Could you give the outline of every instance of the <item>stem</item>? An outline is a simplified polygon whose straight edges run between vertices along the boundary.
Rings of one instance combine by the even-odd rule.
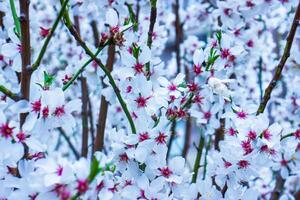
[[[94,148],[93,152],[100,151],[102,151],[104,147],[105,131],[106,122],[108,110],[108,102],[106,101],[104,96],[101,96],[101,102],[100,107],[98,120],[96,137],[95,139]],[[115,57],[115,45],[113,44],[111,44],[108,49],[108,55],[106,67],[110,73],[112,71]]]
[[[294,17],[292,25],[287,38],[285,48],[282,56],[278,65],[277,65],[275,73],[271,81],[265,90],[265,93],[257,111],[257,115],[264,112],[266,106],[271,96],[271,94],[273,90],[277,84],[278,80],[281,78],[281,74],[286,62],[290,55],[290,49],[291,49],[294,38],[297,28],[300,18],[300,3],[299,3]]]
[[[207,159],[208,153],[210,146],[211,142],[211,138],[209,138],[208,144],[207,144],[205,153],[204,164],[203,176],[203,180],[205,180],[207,168]]]
[[[104,46],[99,47],[95,53],[94,55],[92,52],[92,56],[90,56],[91,58],[83,64],[83,66],[76,72],[74,76],[72,76],[72,79],[66,83],[63,87],[63,91],[67,90],[70,86],[78,77],[91,62],[95,59],[96,59],[97,56],[104,48],[109,42],[108,42],[103,45]]]
[[[92,30],[94,38],[94,43],[96,47],[98,47],[100,43],[99,36],[99,34],[97,26],[97,23],[94,19],[91,23]]]
[[[66,141],[68,144],[70,148],[77,160],[81,157],[80,156],[75,147],[70,140],[70,139],[66,134],[62,128],[58,128],[58,130],[63,137]]]
[[[157,14],[157,10],[156,6],[157,0],[150,0],[151,4],[150,22],[149,26],[147,42],[147,46],[151,49],[152,44],[153,40],[152,38],[153,34],[154,27],[156,20]],[[150,63],[149,61],[146,65],[146,75],[148,80],[149,80],[151,75],[150,68]]]
[[[88,62],[84,64],[81,68],[76,74],[77,77],[84,69],[88,64],[94,60],[103,71],[108,78],[111,85],[124,112],[128,120],[133,134],[136,134],[136,129],[133,120],[125,102],[122,97],[118,88],[111,74],[107,68],[103,65],[100,59],[96,58],[96,57],[100,52],[105,45],[111,42],[109,39],[102,47],[102,48],[99,48],[95,55],[92,52],[87,46],[80,36],[77,32],[73,25],[71,23],[68,16],[68,12],[65,12],[64,16],[65,22],[66,25],[72,35],[78,43],[85,51],[91,58]],[[76,78],[73,77],[66,85],[64,88],[65,91],[69,86]],[[69,82],[72,81],[71,83]]]
[[[18,36],[19,38],[21,34],[21,27],[19,19],[17,15],[16,9],[15,7],[14,0],[10,0],[10,6],[14,22],[15,26],[15,30]]]
[[[2,93],[15,101],[17,101],[21,99],[19,96],[8,89],[4,86],[2,85],[0,85],[0,90]]]
[[[186,120],[185,129],[185,134],[184,145],[182,153],[182,157],[186,158],[186,156],[187,156],[190,145],[190,141],[191,135],[192,123],[191,118],[189,115]]]
[[[82,98],[81,96],[82,104],[82,143],[81,154],[83,157],[87,157],[88,151],[88,137],[89,133],[88,120],[88,91],[87,80],[86,78],[82,76],[81,78],[81,82]]]
[[[61,18],[62,18],[68,4],[69,0],[66,0],[62,5],[62,6],[56,19],[53,25],[49,34],[44,42],[44,43],[40,52],[37,58],[37,59],[32,66],[32,70],[35,71],[39,66],[46,51],[49,43],[52,37],[53,36],[56,29]]]
[[[180,54],[180,45],[182,41],[184,36],[183,34],[182,25],[180,21],[179,8],[180,8],[179,1],[180,0],[175,0],[174,8],[175,12],[175,17],[176,15],[175,22],[175,31],[176,35],[175,44],[176,57],[177,67],[177,73],[180,73],[181,69]]]
[[[262,64],[263,66],[263,61],[261,57],[260,56],[259,63],[259,67],[258,65],[259,69],[258,78],[260,93],[260,101],[262,101],[263,97],[263,90],[262,75],[263,68]]]
[[[170,139],[169,140],[167,154],[166,158],[168,161],[168,159],[170,155],[171,150],[173,142],[174,138],[175,140],[176,132],[176,127],[177,123],[176,120],[174,120],[171,125],[170,131],[171,133]]]
[[[92,149],[94,149],[94,140],[95,142],[94,128],[93,113],[92,106],[89,96],[88,97],[88,116],[90,125],[91,139]]]
[[[192,179],[192,183],[195,183],[197,179],[198,173],[199,168],[202,155],[203,147],[204,147],[205,139],[203,135],[201,133],[200,137],[199,144],[197,151],[197,153],[196,160],[195,160],[193,172],[194,172]]]
[[[81,152],[81,156],[86,158],[88,154],[88,134],[89,130],[88,125],[88,92],[87,79],[81,75],[80,79],[81,81],[81,90],[82,96],[81,94],[82,108],[82,114],[81,112],[82,118],[82,141]],[[76,29],[79,35],[80,35],[80,29],[79,16],[75,15],[77,16],[74,16],[75,26]],[[67,2],[66,0],[65,3]]]
[[[224,138],[225,126],[225,118],[221,118],[223,119],[220,119],[220,126],[215,132],[215,137],[214,146],[215,150],[221,151],[220,150],[219,146],[220,140],[221,142]]]
[[[31,60],[30,39],[30,32],[29,11],[29,5],[30,1],[28,0],[21,0],[19,1],[20,7],[20,14],[21,34],[21,44],[22,48],[21,57],[22,62],[21,79],[21,93],[23,98],[27,100],[29,100],[30,94],[30,84],[31,74],[28,68],[30,66]],[[24,113],[20,114],[20,128],[24,124],[27,114],[28,113]]]

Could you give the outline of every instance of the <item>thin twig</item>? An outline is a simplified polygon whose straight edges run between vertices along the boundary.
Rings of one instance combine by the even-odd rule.
[[[190,147],[191,134],[192,128],[192,120],[190,116],[189,116],[186,118],[185,131],[184,146],[182,152],[182,157],[186,158]]]
[[[17,101],[21,99],[20,95],[14,93],[5,87],[6,86],[0,85],[0,92],[1,92],[5,95],[12,99],[12,100]]]
[[[95,46],[98,47],[100,43],[100,39],[98,30],[97,25],[97,23],[94,19],[91,23],[92,31],[93,33]]]
[[[21,27],[19,19],[17,15],[16,9],[15,7],[14,0],[10,0],[10,6],[14,22],[15,26],[15,31],[17,34],[19,38],[21,34]]]
[[[151,8],[150,18],[150,22],[149,26],[147,42],[147,46],[151,49],[152,44],[153,40],[153,36],[154,26],[156,21],[157,13],[157,8],[156,6],[157,0],[150,0]],[[150,62],[146,63],[146,75],[148,80],[149,80],[151,75],[150,68]]]
[[[215,137],[214,146],[215,150],[221,151],[220,150],[219,146],[220,140],[221,142],[224,138],[225,126],[225,118],[221,118],[223,119],[220,119],[220,126],[215,132]]]
[[[59,22],[63,16],[64,13],[66,9],[67,5],[69,1],[70,0],[66,0],[62,5],[62,6],[56,19],[42,47],[35,62],[34,62],[32,66],[32,70],[35,71],[39,66],[46,51],[49,43],[57,27]]]
[[[170,138],[169,140],[167,154],[167,155],[166,157],[167,161],[170,156],[171,151],[173,142],[176,136],[176,124],[177,124],[176,120],[174,120],[171,125],[170,132]]]
[[[80,157],[80,156],[75,147],[70,140],[70,138],[66,135],[65,131],[61,128],[58,128],[58,129],[60,133],[66,141],[68,144],[71,150],[76,158],[77,159],[81,158]]]
[[[199,167],[200,165],[202,154],[204,146],[205,140],[204,136],[201,134],[199,138],[200,138],[199,143],[199,145],[197,149],[197,154],[196,159],[194,165],[192,180],[192,183],[195,183],[197,179]]]
[[[180,10],[179,0],[175,0],[174,8],[175,16],[176,16],[175,21],[175,47],[176,55],[177,69],[177,73],[180,73],[181,69],[180,52],[180,45],[182,41],[184,36],[183,33],[183,28],[180,19],[179,9]]]
[[[94,124],[93,113],[93,109],[91,101],[88,95],[88,115],[90,127],[91,139],[92,150],[93,148],[94,150],[95,135]]]

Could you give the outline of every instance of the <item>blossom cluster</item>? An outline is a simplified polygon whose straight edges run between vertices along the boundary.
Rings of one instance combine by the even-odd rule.
[[[296,0],[191,0],[187,1],[139,0],[63,0],[57,1],[21,0],[17,1],[0,1],[0,199],[7,200],[29,199],[36,200],[57,199],[61,200],[84,199],[117,200],[122,199],[169,200],[272,199],[300,199],[300,92],[298,88],[300,81],[300,28],[289,41],[295,22],[300,22],[300,3]],[[281,62],[287,52],[289,57],[282,70],[278,72]],[[277,85],[270,90],[265,90],[271,84]],[[281,80],[273,79],[277,75],[281,76]],[[265,101],[267,93],[271,97]]]

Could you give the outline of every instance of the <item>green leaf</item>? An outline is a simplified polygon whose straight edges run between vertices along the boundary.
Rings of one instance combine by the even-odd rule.
[[[55,79],[55,77],[49,74],[45,71],[44,72],[44,87],[50,87],[54,81]]]
[[[220,30],[218,30],[216,34],[217,39],[220,45],[221,42],[222,36],[222,31]]]
[[[90,169],[90,173],[88,177],[89,182],[92,182],[93,180],[101,170],[101,168],[99,168],[99,161],[94,157],[93,157]]]

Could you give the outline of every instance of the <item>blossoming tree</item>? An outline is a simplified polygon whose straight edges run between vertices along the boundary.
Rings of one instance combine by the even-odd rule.
[[[169,200],[213,200],[300,199],[300,27],[300,2],[296,0],[85,0],[54,0],[50,1],[32,0],[1,0],[0,5],[0,200],[54,200],[96,199],[105,200]]]

